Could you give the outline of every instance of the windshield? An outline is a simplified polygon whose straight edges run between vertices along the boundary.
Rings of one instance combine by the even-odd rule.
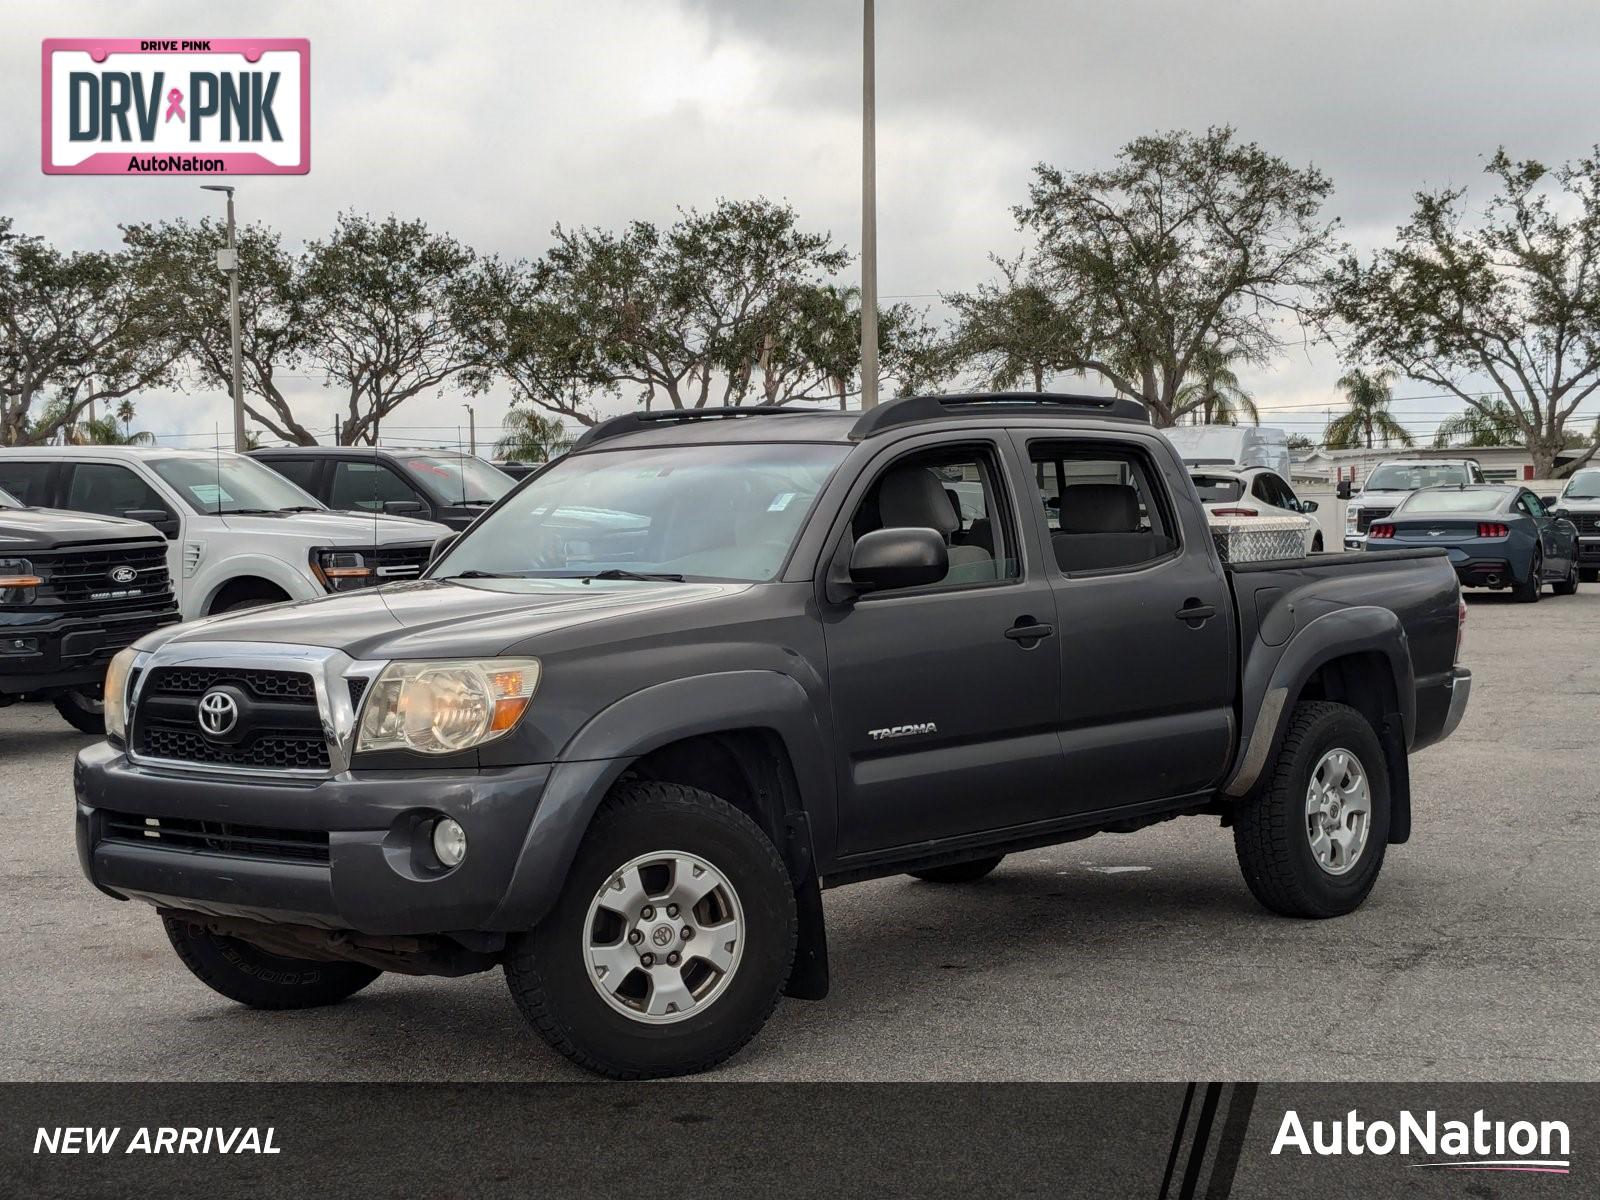
[[[498,500],[509,491],[516,481],[484,460],[469,456],[420,454],[403,456],[399,460],[408,476],[435,500],[445,504],[489,505]]]
[[[1244,493],[1244,481],[1233,476],[1196,474],[1192,477],[1200,498],[1205,503],[1229,502],[1239,500]]]
[[[1499,507],[1506,493],[1497,489],[1469,488],[1454,490],[1420,491],[1407,499],[1395,511],[1395,515],[1413,515],[1425,513],[1455,513],[1492,511]]]
[[[1582,470],[1575,474],[1562,494],[1562,499],[1600,499],[1600,469]]]
[[[484,519],[448,553],[430,575],[435,578],[467,576],[575,577],[614,572],[747,582],[769,580],[777,574],[819,492],[849,447],[828,445],[741,443],[583,454],[565,458]]]
[[[1390,464],[1377,467],[1366,480],[1363,491],[1413,491],[1423,488],[1471,483],[1465,468],[1459,465],[1410,465]]]
[[[248,513],[274,513],[324,509],[315,498],[273,470],[253,460],[232,455],[224,455],[214,458],[177,458],[156,460],[151,465],[158,475],[178,492],[185,502],[197,513],[210,514]]]

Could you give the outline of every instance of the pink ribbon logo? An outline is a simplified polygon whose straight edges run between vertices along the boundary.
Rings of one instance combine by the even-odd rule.
[[[182,106],[183,94],[181,90],[175,87],[168,94],[169,105],[163,122],[169,122],[175,117],[181,121],[187,120]]]

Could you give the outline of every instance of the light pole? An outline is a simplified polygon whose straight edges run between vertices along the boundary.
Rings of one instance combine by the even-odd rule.
[[[227,246],[217,252],[217,267],[227,275],[229,280],[231,344],[232,397],[235,453],[244,453],[247,448],[245,431],[242,380],[240,336],[239,268],[235,228],[234,187],[229,185],[201,185],[202,190],[223,192],[226,196]]]
[[[463,404],[469,419],[469,454],[475,457],[476,453],[475,414],[473,406],[469,404]]]
[[[861,356],[863,409],[870,409],[878,404],[878,350],[875,174],[875,0],[864,0],[863,151],[862,175]]]

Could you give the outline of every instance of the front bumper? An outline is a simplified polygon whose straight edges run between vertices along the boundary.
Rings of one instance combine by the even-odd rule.
[[[1578,560],[1581,566],[1600,568],[1600,537],[1580,537],[1578,548]]]
[[[108,895],[204,914],[382,935],[427,934],[484,929],[503,902],[552,768],[542,765],[479,771],[428,770],[351,772],[303,782],[135,766],[110,743],[99,743],[79,753],[74,773],[78,854],[86,877]],[[468,852],[460,867],[446,871],[427,861],[426,843],[431,824],[440,814],[454,818],[467,830]],[[277,856],[264,835],[243,852],[230,830],[289,831],[283,840],[327,834],[326,861],[305,861],[300,854]],[[215,841],[195,849],[197,837],[163,838],[160,821],[192,828],[197,821],[218,832]],[[125,832],[142,824],[151,830],[142,840]]]
[[[16,695],[102,683],[107,666],[116,653],[150,632],[181,620],[176,603],[165,608],[131,612],[109,612],[92,616],[72,615],[64,616],[45,609],[24,608],[0,612],[0,693]],[[15,639],[29,639],[37,644],[33,650],[20,653],[4,653],[4,642]]]

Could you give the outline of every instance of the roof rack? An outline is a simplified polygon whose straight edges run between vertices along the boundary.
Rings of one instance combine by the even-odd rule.
[[[1047,412],[1121,419],[1149,423],[1148,411],[1144,405],[1125,397],[1026,392],[1014,393],[997,392],[912,396],[888,401],[864,413],[853,425],[850,436],[854,440],[860,440],[896,426],[960,415],[979,415],[997,411],[1042,413]]]
[[[628,413],[609,419],[589,428],[571,447],[575,452],[600,441],[640,431],[657,425],[683,423],[708,420],[744,418],[763,416],[814,415],[821,410],[784,406],[767,405],[743,407],[729,406]]]

